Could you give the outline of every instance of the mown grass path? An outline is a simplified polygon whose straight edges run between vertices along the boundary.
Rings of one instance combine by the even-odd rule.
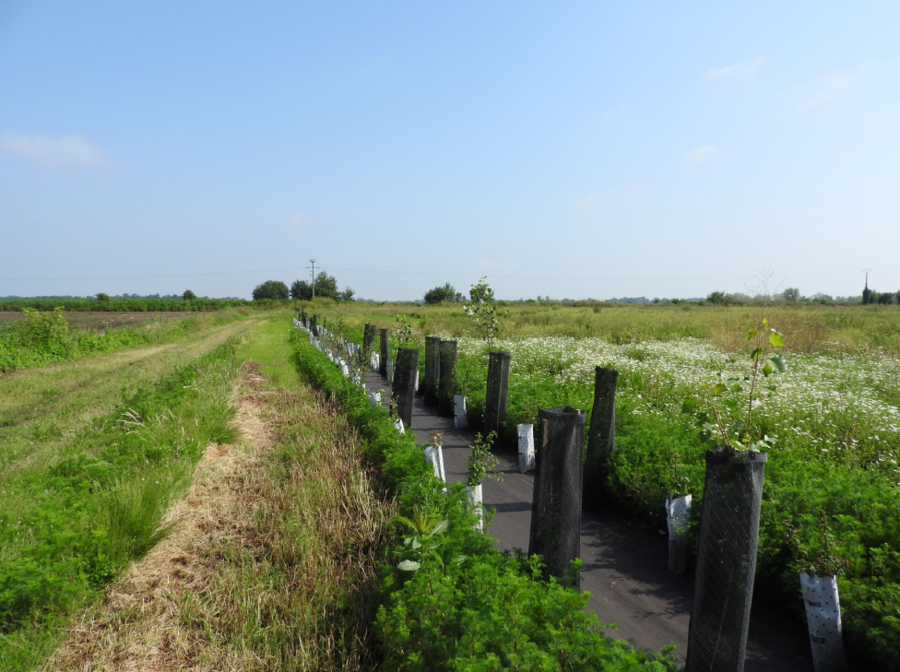
[[[140,557],[164,535],[157,524],[173,499],[181,494],[205,445],[234,433],[229,427],[235,340],[264,319],[259,316],[211,327],[171,344],[139,348],[8,374],[0,378],[0,662],[0,670],[30,670],[53,649],[70,614],[88,602],[134,558]]]
[[[135,348],[73,361],[10,372],[0,376],[0,486],[43,468],[48,460],[57,459],[64,451],[70,438],[146,384],[170,373],[178,367],[218,347],[228,339],[251,330],[257,320],[249,319],[215,327],[176,343]]]
[[[236,352],[244,367],[236,387],[238,442],[208,446],[186,496],[172,507],[165,519],[172,533],[106,589],[104,599],[85,609],[68,629],[68,640],[43,664],[43,671],[99,669],[159,672],[180,669],[203,670],[365,670],[378,668],[378,651],[371,628],[377,604],[373,584],[394,503],[385,499],[363,456],[363,443],[337,407],[300,380],[293,358],[286,325],[282,320],[257,323]]]

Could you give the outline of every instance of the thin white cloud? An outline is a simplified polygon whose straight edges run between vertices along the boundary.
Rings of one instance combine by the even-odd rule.
[[[873,62],[868,61],[854,67],[836,70],[808,82],[800,87],[800,112],[827,104],[841,98],[847,89],[862,81],[876,76],[876,67]]]
[[[718,153],[717,146],[712,145],[698,147],[691,150],[686,154],[686,161],[690,163],[700,163],[714,158]]]
[[[101,166],[106,164],[107,160],[101,149],[91,144],[81,136],[76,135],[57,137],[11,133],[7,132],[0,135],[0,151],[20,157],[39,165],[55,167],[69,165],[92,166]]]
[[[711,79],[747,80],[752,78],[756,75],[759,68],[765,60],[764,56],[753,60],[744,60],[719,68],[710,68],[707,72],[707,77]]]

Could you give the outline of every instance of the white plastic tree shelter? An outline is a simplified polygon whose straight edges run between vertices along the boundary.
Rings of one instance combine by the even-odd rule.
[[[464,396],[460,395],[454,395],[454,425],[456,429],[468,427],[466,404],[466,400]]]
[[[665,505],[667,516],[667,522],[669,545],[668,568],[671,572],[681,574],[685,572],[687,561],[687,547],[684,538],[689,522],[692,503],[692,494],[675,498],[667,497]]]
[[[426,446],[423,450],[424,459],[426,464],[432,466],[435,477],[446,483],[446,478],[442,450],[441,446]]]
[[[533,424],[517,424],[518,442],[519,470],[521,474],[535,469],[535,455],[533,429]]]
[[[842,641],[842,630],[838,589],[836,576],[812,576],[802,571],[799,576],[807,617],[813,663],[815,672],[845,672],[848,668]]]
[[[479,483],[473,487],[468,486],[463,489],[476,513],[478,519],[476,523],[475,528],[482,532],[484,531],[483,508],[483,501],[482,484]]]

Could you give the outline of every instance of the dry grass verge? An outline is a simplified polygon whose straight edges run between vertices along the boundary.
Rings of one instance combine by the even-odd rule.
[[[256,366],[247,365],[242,381],[238,419],[243,441],[235,445],[209,447],[187,496],[169,512],[172,533],[108,590],[106,599],[71,628],[69,640],[46,664],[44,670],[279,670],[357,670],[377,667],[371,627],[376,606],[371,587],[392,509],[367,477],[360,440],[339,413],[305,386],[294,389],[268,389]]]

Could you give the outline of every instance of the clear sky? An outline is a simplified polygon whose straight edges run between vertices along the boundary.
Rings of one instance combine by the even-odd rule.
[[[309,258],[367,299],[414,299],[447,280],[463,291],[484,274],[500,297],[688,297],[747,289],[762,268],[772,268],[774,283],[837,295],[860,293],[863,268],[873,268],[870,284],[879,291],[900,290],[900,2],[606,2],[163,2],[0,0],[0,295],[182,292],[186,287],[203,296],[247,296],[262,280],[306,278]]]

